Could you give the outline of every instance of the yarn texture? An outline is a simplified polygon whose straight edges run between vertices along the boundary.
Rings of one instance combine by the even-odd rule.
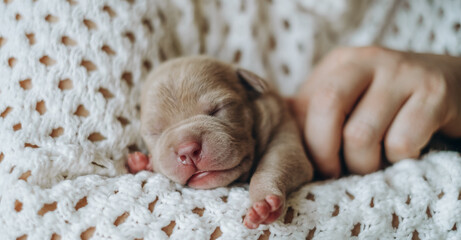
[[[166,60],[180,56],[204,54],[247,68],[276,83],[283,95],[293,94],[320,58],[337,45],[360,45],[378,44],[398,49],[447,54],[459,56],[461,51],[460,9],[461,1],[330,1],[301,0],[297,1],[192,1],[182,0],[160,1],[139,0],[113,1],[70,0],[64,1],[38,0],[6,0],[0,2],[0,239],[297,239],[460,239],[461,209],[461,156],[454,152],[432,152],[419,160],[404,160],[382,171],[364,176],[351,176],[337,180],[307,184],[288,197],[286,214],[274,223],[251,231],[243,226],[242,219],[250,205],[247,184],[234,184],[228,187],[209,190],[196,190],[176,184],[159,174],[144,171],[135,175],[127,174],[125,166],[126,155],[133,150],[146,151],[139,134],[139,95],[142,83],[148,72]]]

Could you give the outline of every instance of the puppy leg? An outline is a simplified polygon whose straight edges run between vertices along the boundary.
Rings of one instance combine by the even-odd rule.
[[[245,217],[244,222],[245,226],[252,229],[256,228],[261,224],[270,224],[279,218],[283,213],[286,197],[286,195],[298,187],[312,178],[313,174],[312,166],[305,154],[300,137],[299,131],[291,117],[287,116],[275,132],[264,153],[250,182],[250,196],[252,204]]]

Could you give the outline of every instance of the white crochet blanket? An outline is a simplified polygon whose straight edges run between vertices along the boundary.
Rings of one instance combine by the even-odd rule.
[[[92,175],[64,181],[46,190],[20,181],[2,187],[0,230],[4,239],[14,239],[25,234],[31,239],[51,239],[54,234],[66,239],[77,239],[88,234],[98,239],[133,239],[137,238],[152,239],[206,239],[220,237],[224,239],[257,239],[263,236],[273,239],[346,239],[357,236],[361,239],[461,239],[461,232],[456,230],[461,224],[461,157],[455,153],[440,153],[427,156],[423,161],[406,160],[384,171],[362,177],[354,176],[335,181],[321,182],[308,185],[291,195],[288,201],[288,210],[285,216],[270,226],[262,226],[255,230],[247,230],[242,223],[242,217],[250,205],[247,185],[241,185],[211,190],[195,190],[173,183],[161,175],[148,172],[111,178]],[[48,212],[42,209],[44,205],[52,205]]]
[[[461,158],[455,153],[444,152],[430,155],[423,161],[404,161],[384,171],[369,175],[307,185],[291,195],[286,216],[270,226],[262,226],[256,230],[247,230],[241,223],[249,202],[246,185],[202,191],[182,187],[157,174],[145,172],[135,175],[125,174],[124,161],[129,150],[144,149],[139,134],[138,97],[142,81],[148,71],[163,61],[177,56],[203,53],[243,66],[271,79],[276,79],[283,94],[291,94],[308,74],[312,65],[328,50],[337,43],[361,45],[376,42],[404,49],[415,49],[411,46],[399,45],[386,32],[395,32],[384,19],[401,14],[393,1],[356,1],[350,6],[344,0],[334,1],[198,1],[194,3],[186,0],[156,1],[139,0],[115,1],[68,0],[62,1],[5,0],[0,3],[0,239],[131,239],[135,238],[154,239],[203,239],[219,237],[223,239],[263,239],[269,237],[275,239],[317,239],[368,238],[461,239],[456,227],[461,223],[461,176]],[[443,1],[446,6],[442,8],[454,34],[431,38],[431,43],[417,45],[419,50],[457,54],[461,53],[460,44],[453,39],[459,39],[460,33],[450,9],[460,9],[460,1]],[[357,19],[358,14],[349,14],[354,9],[363,11],[363,18]],[[370,28],[364,22],[371,21],[383,29]],[[419,13],[414,6],[409,6],[416,20]],[[363,22],[354,28],[348,28],[347,23]],[[430,27],[421,32],[436,31]]]

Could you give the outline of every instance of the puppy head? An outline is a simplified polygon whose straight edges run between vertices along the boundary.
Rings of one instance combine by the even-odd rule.
[[[261,79],[248,71],[236,69],[230,65],[205,57],[188,57],[170,61],[156,68],[148,77],[142,91],[141,104],[141,130],[143,138],[151,154],[151,161],[154,171],[162,173],[174,181],[183,184],[202,189],[224,186],[232,182],[250,170],[254,158],[255,142],[253,135],[253,115],[251,105],[252,99],[264,93],[267,89],[266,83]]]

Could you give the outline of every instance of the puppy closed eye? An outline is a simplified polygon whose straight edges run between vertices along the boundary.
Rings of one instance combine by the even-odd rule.
[[[221,112],[226,109],[234,103],[225,103],[227,104],[223,104],[215,107],[208,111],[208,115],[211,116],[216,116]]]
[[[222,107],[219,107],[215,108],[208,112],[208,115],[211,116],[216,116],[218,112],[220,112],[222,109]]]

